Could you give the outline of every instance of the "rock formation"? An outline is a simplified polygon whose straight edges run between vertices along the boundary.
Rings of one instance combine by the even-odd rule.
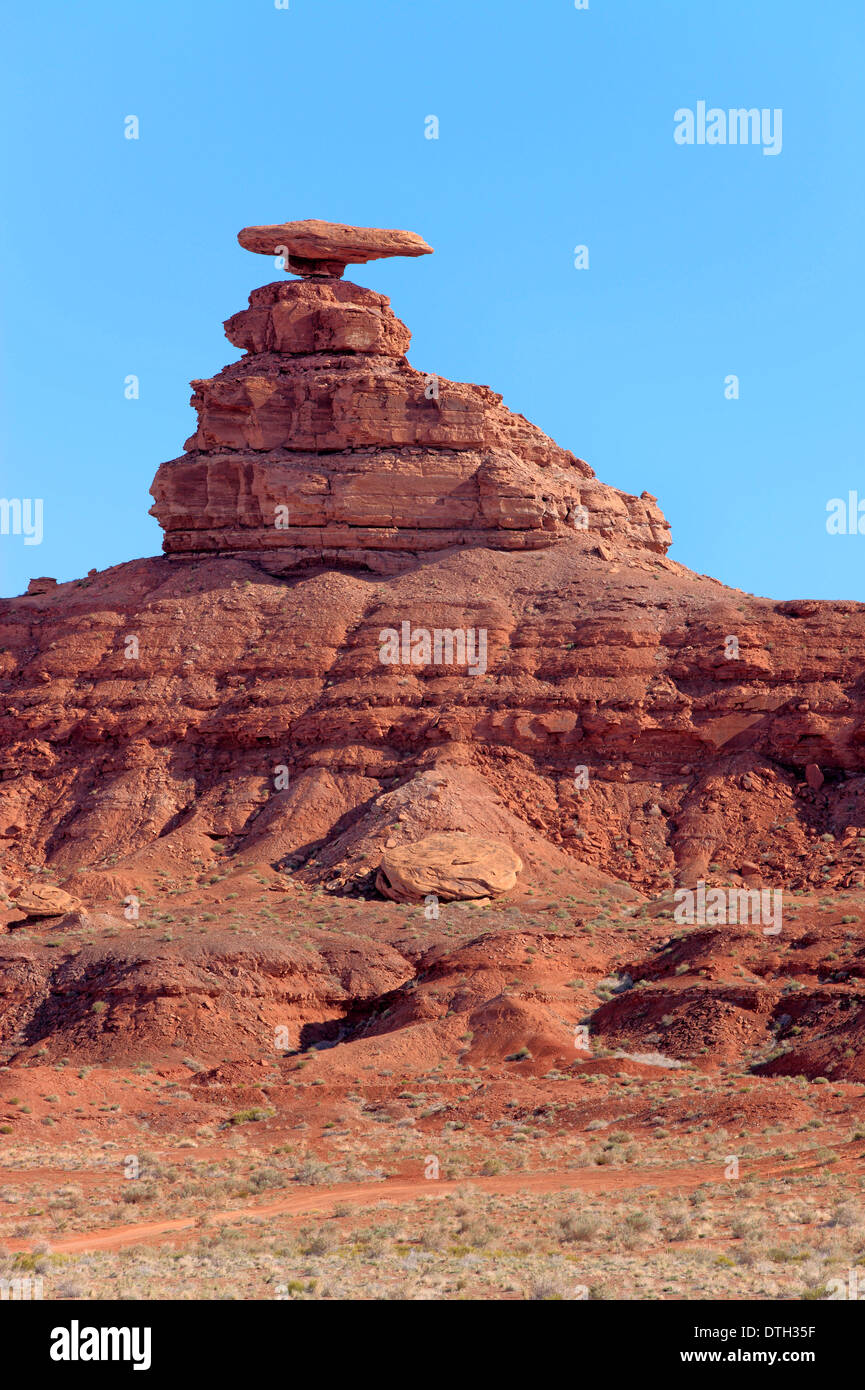
[[[285,268],[304,277],[341,278],[347,264],[360,264],[391,256],[417,256],[431,253],[432,249],[419,235],[407,231],[357,227],[328,223],[315,218],[297,222],[244,228],[238,235],[238,241],[245,249],[272,257],[282,256]]]
[[[516,1297],[524,1269],[532,1298],[706,1295],[706,1245],[723,1297],[821,1297],[861,1244],[850,1213],[865,1128],[865,606],[754,598],[669,560],[669,530],[652,497],[622,494],[482,386],[444,381],[408,365],[409,334],[383,296],[341,279],[347,264],[431,251],[415,234],[307,222],[245,229],[241,244],[285,261],[301,277],[263,286],[225,326],[242,359],[194,389],[199,422],[183,456],[160,467],[153,488],[166,553],[62,583],[43,575],[0,607],[0,1129],[6,1176],[0,1214],[0,1275],[65,1265],[49,1297],[132,1296],[235,1297],[239,1249],[251,1297],[335,1298],[350,1265],[350,1297]],[[794,1255],[816,1231],[819,1260],[760,1259],[762,1220],[731,1225],[728,1181],[727,1134],[742,1157],[746,1216],[762,1182],[767,1214]],[[621,1215],[623,1197],[653,1188],[664,1198],[639,1229]],[[308,1242],[302,1216],[328,1213],[324,1242]],[[691,1189],[697,1230],[665,1199]],[[671,1259],[652,1286],[645,1271],[662,1245]],[[302,1280],[275,1284],[302,1254]],[[588,1223],[573,1224],[574,1201],[591,1203]],[[383,1203],[400,1218],[380,1239]],[[596,1264],[603,1284],[575,1286]],[[495,1244],[494,1260],[462,1255]]]
[[[340,279],[346,264],[431,250],[414,234],[297,223],[242,232],[250,250],[283,255],[302,278],[264,285],[225,326],[242,359],[194,389],[199,424],[182,457],[161,466],[152,487],[167,553],[60,584],[44,576],[0,608],[0,879],[9,934],[0,962],[0,1047],[10,1056],[115,1058],[272,1058],[273,1029],[285,1028],[290,1050],[323,1046],[333,1074],[377,1073],[458,1054],[479,1065],[575,1066],[574,1026],[585,1017],[608,1046],[698,1062],[863,1078],[861,895],[865,882],[865,608],[854,603],[774,602],[729,589],[666,558],[670,532],[652,497],[622,494],[482,386],[444,381],[408,365],[409,334],[383,296]],[[803,895],[782,936],[768,938],[760,924],[702,925],[672,944],[674,887],[704,880],[751,892],[775,884]],[[441,936],[416,906],[431,892],[442,901]],[[472,936],[484,912],[515,914],[498,929]],[[447,900],[492,897],[490,907]]]
[[[19,912],[25,914],[25,920],[59,919],[81,905],[67,892],[49,884],[31,883],[15,891],[12,898],[12,906]]]
[[[580,534],[586,544],[619,545],[664,554],[670,542],[668,525],[648,492],[638,499],[599,483],[590,467],[502,404],[502,397],[485,387],[448,381],[415,369],[405,359],[411,335],[382,295],[339,279],[345,264],[396,254],[419,255],[432,249],[412,233],[345,228],[317,222],[244,229],[238,239],[248,249],[269,254],[289,248],[288,265],[309,278],[272,283],[252,292],[248,308],[225,321],[227,338],[246,355],[213,378],[192,382],[198,426],[181,457],[161,466],[153,483],[154,513],[165,531],[164,549],[171,555],[252,554],[275,573],[313,564],[340,562],[385,572],[407,567],[424,554],[461,545],[516,550],[543,548]]]
[[[423,902],[430,895],[442,901],[477,899],[501,895],[514,887],[522,864],[520,857],[504,843],[452,832],[430,835],[410,845],[387,847],[375,883],[384,896],[400,902]]]
[[[618,883],[624,893],[655,893],[702,876],[855,888],[865,882],[865,725],[860,664],[865,614],[857,603],[770,602],[730,589],[667,560],[668,528],[652,497],[621,494],[484,387],[438,380],[407,364],[408,333],[383,296],[338,278],[341,265],[386,254],[424,254],[430,249],[412,234],[288,223],[240,234],[245,243],[268,254],[285,245],[304,275],[257,289],[226,331],[245,356],[211,380],[194,382],[199,424],[184,456],[159,468],[153,489],[167,553],[60,586],[43,579],[0,611],[0,678],[2,682],[0,836],[10,885],[31,865],[48,864],[112,908],[162,862],[207,862],[218,848],[344,891],[370,892],[389,838],[400,847],[439,832],[492,837],[511,847],[526,866],[517,884]],[[484,661],[460,665],[457,638],[484,635]],[[395,663],[384,662],[385,635],[397,639]]]

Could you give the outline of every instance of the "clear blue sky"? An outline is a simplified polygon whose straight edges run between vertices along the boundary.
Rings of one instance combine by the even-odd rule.
[[[617,487],[656,494],[674,529],[673,558],[744,589],[777,597],[865,597],[865,535],[828,536],[825,503],[856,489],[865,501],[863,186],[865,7],[857,0],[598,0],[580,12],[570,0],[298,0],[282,11],[270,0],[49,0],[7,8],[3,111],[2,496],[45,499],[43,544],[0,535],[1,592],[20,593],[32,574],[65,579],[160,550],[148,489],[159,461],[177,456],[194,425],[187,383],[237,359],[220,326],[256,286],[280,276],[234,240],[241,225],[311,217],[416,230],[436,248],[435,256],[358,267],[353,278],[386,293],[414,334],[410,360],[426,372],[487,384]],[[783,109],[783,149],[675,144],[673,112],[703,100],[711,106]],[[589,245],[589,270],[573,268],[575,245]],[[123,399],[127,374],[140,377],[140,399]],[[140,118],[140,140],[124,139],[125,116]],[[727,375],[740,377],[740,400],[724,399]],[[440,139],[424,139],[426,116],[439,117]]]

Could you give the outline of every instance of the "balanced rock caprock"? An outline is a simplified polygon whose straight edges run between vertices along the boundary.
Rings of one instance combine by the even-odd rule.
[[[540,549],[577,536],[609,557],[611,545],[665,553],[670,543],[669,526],[649,493],[636,498],[599,482],[590,466],[503,405],[501,396],[484,386],[450,381],[414,369],[406,359],[411,332],[393,313],[387,297],[339,278],[344,264],[389,256],[426,254],[432,249],[414,234],[309,222],[243,230],[241,244],[264,254],[288,247],[290,265],[305,278],[271,283],[251,293],[249,307],[225,321],[226,335],[245,355],[213,378],[192,381],[198,425],[182,456],[159,467],[152,489],[166,553],[180,557],[216,552],[251,555],[277,573],[331,560],[384,572],[399,570],[429,551],[477,545],[504,550]]]
[[[302,221],[244,228],[238,235],[238,242],[247,250],[270,256],[282,256],[287,269],[303,276],[316,277],[341,277],[347,264],[361,264],[391,256],[418,256],[432,253],[433,249],[418,235],[409,231],[354,227],[341,224],[328,223],[317,219],[308,219]]]

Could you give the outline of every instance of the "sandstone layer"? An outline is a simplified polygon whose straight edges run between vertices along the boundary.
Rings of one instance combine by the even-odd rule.
[[[865,609],[855,604],[769,601],[732,591],[645,551],[605,561],[578,539],[517,557],[491,549],[453,549],[388,580],[324,567],[281,578],[251,559],[216,556],[183,566],[167,558],[136,561],[44,593],[5,601],[0,612],[2,682],[0,828],[10,884],[29,877],[28,866],[98,870],[118,903],[150,863],[190,861],[221,846],[270,864],[288,858],[306,876],[361,885],[375,869],[389,836],[402,841],[443,830],[496,834],[530,864],[530,877],[558,867],[604,873],[649,894],[693,874],[756,876],[769,884],[856,886],[865,882],[865,727],[859,654],[865,641]],[[486,673],[469,677],[464,666],[382,665],[380,633],[407,620],[416,628],[487,629]],[[739,657],[725,657],[725,638],[738,633]],[[809,766],[822,769],[819,788],[805,775]],[[277,786],[278,767],[287,768],[288,786]]]
[[[249,244],[270,255],[278,234],[302,280],[264,286],[225,326],[242,359],[194,389],[199,424],[182,457],[160,467],[153,489],[167,552],[63,584],[42,575],[0,608],[0,1280],[43,1278],[47,1298],[257,1298],[814,1299],[851,1284],[863,1241],[858,1217],[865,1133],[865,606],[757,598],[685,569],[665,556],[670,532],[652,497],[621,494],[482,386],[442,381],[408,365],[409,334],[382,296],[339,279],[345,262],[405,252],[404,234],[300,224],[250,230]],[[771,906],[767,918],[677,919],[681,896]]]
[[[669,526],[649,493],[636,498],[600,483],[589,466],[503,405],[501,396],[486,387],[449,381],[414,369],[405,358],[411,335],[382,295],[338,279],[279,281],[252,292],[249,307],[226,320],[226,336],[246,355],[211,379],[192,381],[198,426],[181,457],[161,466],[153,483],[154,513],[165,531],[164,548],[168,554],[255,553],[276,573],[330,561],[393,573],[432,551],[473,546],[510,550],[546,548],[578,534],[594,544],[631,547],[663,554],[670,544]]]
[[[153,489],[167,553],[59,585],[44,576],[0,608],[0,841],[10,929],[45,905],[62,914],[60,933],[137,931],[142,901],[236,878],[243,901],[313,902],[319,889],[352,907],[389,895],[387,863],[409,865],[430,836],[494,840],[523,867],[496,902],[528,911],[542,899],[579,925],[587,905],[603,896],[624,924],[645,909],[648,923],[622,972],[647,987],[579,1005],[604,1037],[649,1048],[665,1016],[670,1052],[691,1056],[711,1034],[717,1054],[778,1070],[783,1064],[763,1048],[767,1031],[802,1028],[802,1066],[860,1066],[838,1052],[859,966],[828,967],[809,957],[805,993],[789,1008],[780,979],[810,947],[804,931],[771,949],[759,930],[738,940],[736,965],[760,978],[708,983],[706,956],[722,952],[711,933],[691,960],[651,952],[673,921],[673,888],[700,882],[857,897],[865,887],[865,699],[862,678],[865,608],[855,603],[775,602],[727,588],[666,558],[670,530],[650,494],[633,498],[597,480],[591,468],[481,386],[443,381],[408,365],[409,334],[384,296],[324,274],[263,286],[225,328],[244,357],[211,380],[194,382],[198,425],[182,457],[160,467]],[[383,1036],[421,1007],[426,1051],[457,1043],[450,1012],[428,1028],[433,1002],[403,972],[340,994],[317,961],[291,957],[272,969],[297,976],[297,1039]],[[168,970],[114,949],[41,981],[77,997],[72,1032],[108,1047],[91,995],[88,970],[133,1014],[136,993],[172,994]],[[550,1058],[561,1009],[480,993],[472,1002],[473,1056],[528,1031]],[[258,1010],[272,964],[256,956],[238,1018]],[[56,999],[28,1026],[34,1043],[67,1027]],[[195,952],[183,957],[183,979],[206,999],[212,975]],[[194,1025],[173,1002],[147,1018],[171,1017],[185,1041]],[[839,1019],[830,1038],[814,1022],[828,997]],[[13,994],[36,965],[16,953]],[[228,895],[216,894],[211,918],[229,917]],[[851,912],[825,928],[834,948]],[[401,937],[403,960],[418,951]],[[622,941],[605,960],[624,960]]]

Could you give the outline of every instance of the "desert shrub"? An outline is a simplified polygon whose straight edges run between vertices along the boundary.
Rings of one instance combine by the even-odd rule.
[[[561,1241],[568,1242],[579,1242],[592,1240],[597,1234],[600,1228],[600,1221],[596,1216],[590,1215],[577,1216],[569,1214],[559,1219],[557,1230]]]

